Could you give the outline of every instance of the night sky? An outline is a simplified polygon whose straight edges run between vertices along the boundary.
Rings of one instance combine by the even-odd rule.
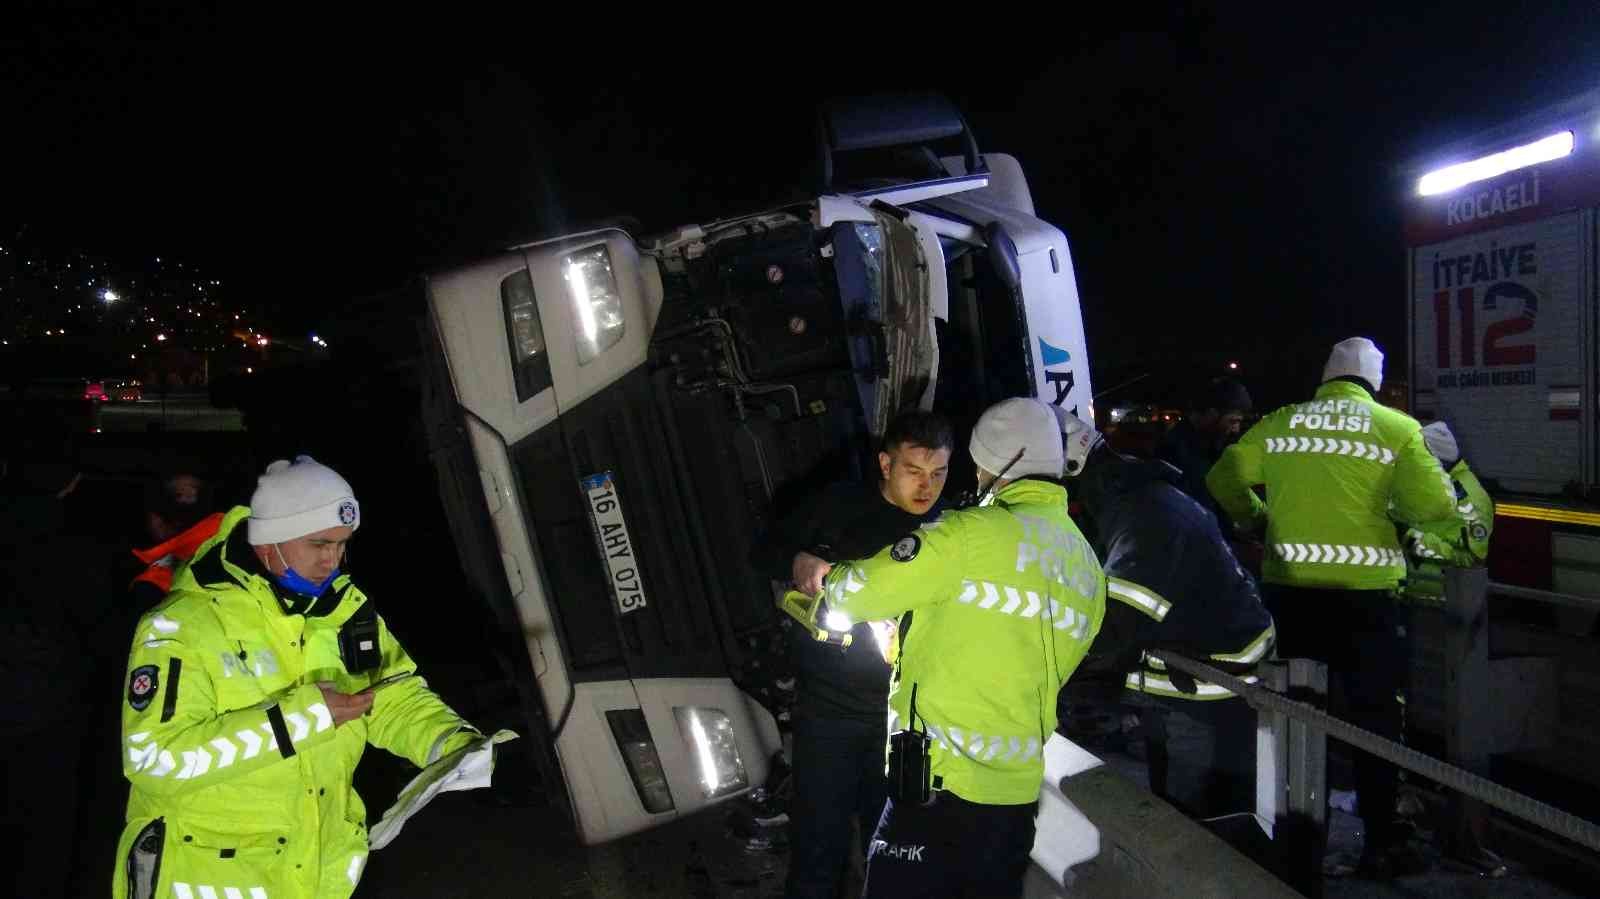
[[[1260,400],[1283,400],[1311,385],[1331,341],[1362,331],[1388,346],[1393,373],[1404,355],[1403,162],[1600,84],[1600,15],[1593,4],[1431,4],[1410,12],[1327,5],[1316,22],[1281,5],[1185,6],[1141,20],[1107,21],[987,6],[943,15],[951,30],[918,32],[858,22],[828,32],[822,25],[845,6],[774,7],[768,26],[664,9],[634,26],[651,44],[617,38],[609,21],[467,19],[400,32],[386,23],[303,20],[278,9],[258,20],[84,12],[0,28],[5,194],[0,206],[0,244],[80,250],[127,260],[163,254],[203,265],[291,329],[308,328],[344,298],[377,292],[439,263],[610,216],[634,216],[650,231],[752,210],[805,192],[810,177],[816,101],[831,94],[928,88],[949,94],[968,116],[981,147],[1020,157],[1041,215],[1067,231],[1083,296],[1097,390],[1152,371],[1129,395],[1167,392],[1236,358]],[[983,11],[1004,24],[970,28],[958,23]]]

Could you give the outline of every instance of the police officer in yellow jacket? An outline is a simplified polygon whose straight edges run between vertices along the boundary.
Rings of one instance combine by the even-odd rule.
[[[866,560],[835,564],[825,580],[829,607],[857,621],[900,617],[899,644],[890,696],[891,732],[888,757],[891,792],[869,852],[866,896],[1019,896],[1034,837],[1034,817],[1043,774],[1042,745],[1056,726],[1056,695],[1092,644],[1105,612],[1106,580],[1087,542],[1068,516],[1060,432],[1054,412],[1034,399],[1006,399],[983,413],[968,447],[978,468],[979,488],[993,490],[992,503],[944,514]]]
[[[1407,528],[1402,538],[1407,550],[1408,574],[1400,589],[1401,598],[1426,606],[1442,603],[1444,599],[1442,567],[1446,565],[1461,567],[1482,566],[1487,559],[1494,518],[1494,503],[1462,456],[1455,437],[1444,421],[1435,421],[1421,429],[1426,445],[1448,474],[1457,501],[1453,516],[1440,521],[1418,522]]]
[[[415,675],[416,668],[369,601],[339,569],[346,543],[361,523],[360,506],[345,479],[304,455],[295,462],[275,461],[260,478],[250,508],[236,507],[176,577],[170,595],[139,622],[128,666],[122,733],[124,770],[132,786],[113,882],[116,899],[235,897],[242,899],[338,899],[354,892],[368,853],[365,806],[352,787],[353,772],[368,742],[423,766],[468,744],[476,734]]]
[[[1354,336],[1335,345],[1323,372],[1323,382],[1312,400],[1280,408],[1258,423],[1224,454],[1208,476],[1207,486],[1237,524],[1265,526],[1267,550],[1263,568],[1267,606],[1276,622],[1279,651],[1285,657],[1312,658],[1328,663],[1330,679],[1342,684],[1353,723],[1394,740],[1400,736],[1400,709],[1396,695],[1403,685],[1408,662],[1402,613],[1390,596],[1407,570],[1395,525],[1444,519],[1455,511],[1448,478],[1426,446],[1417,421],[1373,398],[1382,383],[1383,354],[1370,339]],[[1364,752],[1355,753],[1356,787],[1366,832],[1362,867],[1380,876],[1415,864],[1393,824],[1398,771]],[[1265,486],[1264,503],[1251,489]]]

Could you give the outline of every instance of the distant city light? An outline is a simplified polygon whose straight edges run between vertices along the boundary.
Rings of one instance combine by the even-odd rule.
[[[257,345],[263,347],[267,346],[269,342],[268,338],[264,336],[257,337]]]
[[[1239,366],[1238,362],[1234,361],[1227,362],[1228,369],[1233,370],[1238,370]]]
[[[167,338],[165,334],[158,334],[155,339],[159,342],[165,341]]]
[[[106,289],[102,291],[101,297],[105,302],[110,303],[117,301],[120,297],[114,290]]]
[[[253,374],[253,367],[247,367],[247,373],[252,374]]]

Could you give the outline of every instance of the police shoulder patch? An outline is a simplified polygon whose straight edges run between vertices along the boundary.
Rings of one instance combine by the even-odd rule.
[[[913,560],[919,552],[921,543],[920,538],[915,534],[907,534],[895,542],[890,550],[890,557],[896,561],[905,562]]]
[[[130,673],[128,692],[128,702],[135,711],[144,711],[151,703],[156,693],[158,685],[158,665],[144,665],[136,668]]]

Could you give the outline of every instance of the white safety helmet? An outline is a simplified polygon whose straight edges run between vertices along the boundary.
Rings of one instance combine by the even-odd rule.
[[[1097,446],[1104,441],[1104,436],[1089,423],[1058,406],[1054,406],[1061,428],[1065,458],[1064,471],[1066,477],[1075,477],[1082,473],[1088,458]]]
[[[1427,450],[1448,467],[1460,458],[1460,452],[1456,439],[1446,423],[1442,420],[1433,422],[1422,428],[1422,433]]]
[[[1365,337],[1350,337],[1335,344],[1325,365],[1322,380],[1326,382],[1341,377],[1356,377],[1365,381],[1375,392],[1381,388],[1383,381],[1384,355],[1374,342]]]
[[[984,412],[974,427],[969,444],[969,451],[978,468],[990,474],[1013,480],[1032,475],[1060,478],[1063,464],[1062,448],[1057,441],[1058,433],[1049,405],[1033,398],[1019,397],[1000,401]]]

